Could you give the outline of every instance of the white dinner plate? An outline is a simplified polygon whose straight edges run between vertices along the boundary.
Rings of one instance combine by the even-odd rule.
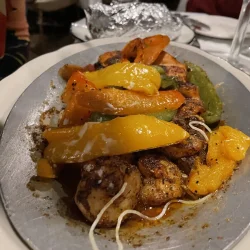
[[[199,14],[201,15],[193,14],[189,14],[187,13],[189,16],[191,18],[201,22],[209,26],[211,30],[207,29],[197,29],[194,31],[198,34],[210,37],[222,39],[233,39],[234,34],[238,21],[238,20],[233,18],[221,16],[213,15],[209,15],[203,14],[205,15]],[[247,36],[249,36],[248,33],[250,33],[250,27],[249,25],[247,32]]]

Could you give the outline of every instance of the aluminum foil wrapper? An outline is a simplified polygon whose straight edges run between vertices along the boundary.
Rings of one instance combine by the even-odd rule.
[[[87,22],[88,28],[93,38],[119,37],[123,36],[132,37],[130,38],[138,37],[142,38],[151,35],[161,34],[168,35],[172,41],[177,38],[180,34],[182,23],[179,18],[172,16],[170,12],[164,4],[141,3],[137,2],[120,3],[114,2],[113,4],[107,5],[99,3],[89,6],[87,13]]]

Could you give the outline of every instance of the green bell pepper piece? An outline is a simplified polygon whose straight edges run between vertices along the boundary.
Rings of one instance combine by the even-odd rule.
[[[187,78],[188,82],[190,82],[196,85],[199,89],[199,93],[202,100],[206,109],[206,111],[202,116],[207,124],[212,124],[217,122],[221,119],[221,115],[223,111],[223,105],[214,87],[214,86],[208,77],[205,71],[200,67],[190,62],[185,62],[186,66],[188,67]]]
[[[178,111],[174,110],[166,110],[162,111],[153,113],[145,114],[146,115],[153,116],[157,118],[158,119],[166,121],[171,121],[176,113]],[[93,112],[90,117],[89,120],[91,122],[102,122],[109,121],[117,117],[118,116],[113,115],[109,115],[96,112]]]
[[[178,81],[175,77],[167,76],[165,70],[162,66],[156,65],[151,65],[160,73],[161,77],[161,84],[160,88],[165,89],[174,89],[178,88]]]
[[[118,116],[113,115],[109,115],[96,112],[93,112],[90,117],[89,120],[91,122],[102,122],[109,121],[117,117]]]
[[[171,121],[176,113],[178,111],[174,110],[166,110],[162,111],[153,113],[145,114],[148,115],[153,116],[157,118],[158,119],[166,121]]]

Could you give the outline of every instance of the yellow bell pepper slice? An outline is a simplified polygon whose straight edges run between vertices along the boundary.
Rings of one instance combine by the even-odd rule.
[[[228,126],[224,126],[220,128],[220,130],[224,137],[223,145],[222,147],[224,155],[229,159],[236,161],[240,161],[244,159],[248,148],[250,145],[250,137],[249,137],[240,131],[232,128]]]
[[[96,88],[100,89],[109,86],[116,86],[135,91],[142,92],[149,95],[153,95],[157,93],[160,87],[161,79],[159,72],[153,67],[142,64],[136,63],[125,62],[123,63],[117,63],[107,67],[106,68],[91,72],[85,72],[84,74],[87,80],[94,84]]]
[[[238,164],[234,161],[226,159],[222,159],[218,160],[218,164],[216,165],[210,166],[201,164],[198,159],[195,163],[195,167],[196,169],[191,171],[189,178],[188,187],[193,193],[200,195],[207,195],[207,194],[215,192],[223,183],[223,181],[227,181],[232,174],[234,169],[237,165]]]
[[[194,193],[201,195],[205,195],[213,192],[217,190],[223,183],[229,179],[232,174],[235,167],[237,166],[238,162],[244,158],[247,151],[250,146],[250,138],[242,132],[232,128],[228,126],[222,126],[217,130],[212,132],[209,142],[208,147],[208,151],[206,159],[207,165],[202,164],[197,157],[194,169],[191,170],[189,177],[188,184],[188,188]]]
[[[188,137],[189,135],[186,131],[179,126],[173,123],[160,120],[152,116],[140,115],[130,115],[132,116],[121,117],[102,123],[86,123],[82,126],[67,128],[46,130],[42,136],[48,140],[49,144],[44,152],[44,157],[53,163],[71,163],[87,161],[98,157],[105,156],[119,155],[137,151],[165,146],[180,142]]]

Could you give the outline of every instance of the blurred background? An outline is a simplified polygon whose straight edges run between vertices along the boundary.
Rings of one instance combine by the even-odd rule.
[[[60,0],[41,1],[27,1],[27,20],[29,24],[30,39],[30,43],[29,60],[41,55],[55,50],[78,41],[70,32],[71,23],[72,23],[86,16],[85,15],[84,12],[78,3],[74,0]]]
[[[70,32],[71,23],[73,23],[85,17],[84,13],[83,8],[88,8],[88,6],[95,3],[101,1],[82,0],[83,1],[71,0],[39,0],[35,1],[29,0],[31,1],[27,1],[27,19],[29,24],[30,36],[30,48],[29,59],[32,59],[38,56],[55,50],[72,43],[82,42]],[[165,3],[170,10],[174,10],[185,11],[186,9],[187,0],[154,1],[146,0],[143,2]],[[102,1],[105,4],[110,4],[111,1],[107,0]]]
[[[104,20],[104,12],[106,11],[106,15],[113,15],[112,9],[102,10],[106,6],[139,2],[158,4],[159,3],[167,9],[161,12],[167,16],[166,21],[174,33],[171,39],[176,41],[193,45],[214,54],[219,53],[222,58],[226,58],[232,41],[234,32],[242,5],[242,0],[144,0],[139,1],[123,0],[83,0],[0,0],[0,80],[12,73],[23,64],[30,60],[46,53],[54,51],[70,44],[82,42],[101,37],[108,37],[107,33],[98,35],[103,28],[103,21],[98,22],[98,12],[103,11],[100,20]],[[207,20],[204,15],[200,15],[187,16],[186,13],[201,13],[231,18],[224,20]],[[96,19],[96,23],[88,15],[90,7],[98,3],[103,5],[97,9],[91,11],[96,13],[91,17]],[[149,26],[150,22],[152,13],[146,16]],[[109,33],[111,37],[120,36],[118,33]],[[214,26],[221,26],[221,30],[217,30]],[[112,20],[107,20],[106,25],[109,25]],[[144,18],[138,17],[142,24]],[[248,46],[245,50],[249,53],[250,47]],[[211,39],[202,39],[207,36]],[[157,33],[165,33],[158,30]],[[192,22],[196,20],[201,22]],[[232,27],[227,25],[231,23]],[[182,28],[179,27],[181,22]],[[165,34],[169,34],[166,30]]]

